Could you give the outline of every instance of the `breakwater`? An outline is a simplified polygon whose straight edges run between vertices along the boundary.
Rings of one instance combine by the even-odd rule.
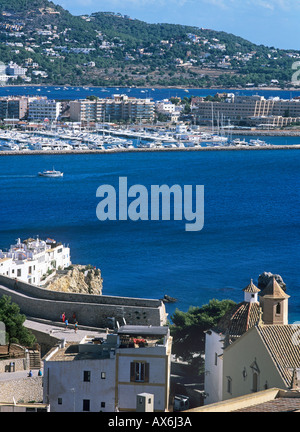
[[[49,150],[41,150],[5,151],[0,151],[0,156],[45,155],[60,155],[65,154],[69,155],[76,154],[100,154],[125,153],[148,152],[177,152],[210,151],[244,151],[267,150],[300,150],[300,144],[296,144],[294,145],[276,145],[254,146],[249,145],[233,146],[222,146],[202,147],[198,146],[192,147],[188,147],[144,148],[136,148],[122,149],[122,148],[99,150],[95,149],[79,150],[57,150],[53,151]]]

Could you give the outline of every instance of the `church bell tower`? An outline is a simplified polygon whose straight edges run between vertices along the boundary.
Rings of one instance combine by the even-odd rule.
[[[274,276],[268,284],[265,289],[261,292],[260,297],[260,303],[262,310],[262,319],[265,324],[273,324],[284,325],[288,324],[288,299],[290,296],[286,294],[277,282]]]

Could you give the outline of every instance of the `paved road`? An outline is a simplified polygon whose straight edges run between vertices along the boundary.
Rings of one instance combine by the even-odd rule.
[[[96,337],[106,337],[106,331],[102,329],[92,329],[85,327],[80,326],[75,334],[73,323],[68,326],[70,327],[66,329],[60,325],[56,325],[50,322],[38,322],[34,321],[26,320],[24,326],[30,329],[35,330],[46,333],[56,338],[61,339],[66,339],[67,342],[80,342],[86,335],[90,335]]]
[[[26,378],[30,379],[28,376],[29,370],[21,370],[23,371],[10,372],[6,372],[0,373],[0,382],[13,380],[17,380]],[[38,375],[38,370],[33,369],[32,372],[33,377],[37,377]],[[41,367],[41,371],[43,372],[43,370]]]

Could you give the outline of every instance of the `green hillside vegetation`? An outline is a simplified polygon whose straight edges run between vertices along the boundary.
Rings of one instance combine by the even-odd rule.
[[[32,83],[113,86],[178,86],[195,87],[224,86],[269,85],[276,79],[281,87],[288,86],[291,80],[292,72],[291,65],[300,54],[261,45],[256,45],[240,37],[228,33],[195,27],[172,24],[151,24],[119,14],[107,12],[99,12],[83,16],[75,16],[52,2],[45,0],[0,0],[0,60],[6,64],[11,61],[28,68],[27,74]],[[39,65],[34,68],[44,72],[44,76],[33,74],[33,63]],[[14,83],[21,83],[23,79],[19,78]]]

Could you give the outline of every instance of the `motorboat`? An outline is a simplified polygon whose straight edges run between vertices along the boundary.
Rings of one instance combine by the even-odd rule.
[[[42,177],[51,177],[49,178],[63,177],[63,173],[59,171],[56,171],[53,167],[53,170],[46,170],[42,172],[39,172],[38,175]]]
[[[249,143],[249,145],[256,146],[264,146],[268,145],[265,141],[258,139],[251,139]]]
[[[238,138],[234,139],[231,143],[231,144],[236,146],[247,145],[245,146],[249,145],[248,142],[247,143],[245,139],[241,140],[240,138]]]
[[[16,144],[12,142],[7,142],[9,143],[3,143],[1,146],[1,150],[4,151],[19,151],[19,146]]]

